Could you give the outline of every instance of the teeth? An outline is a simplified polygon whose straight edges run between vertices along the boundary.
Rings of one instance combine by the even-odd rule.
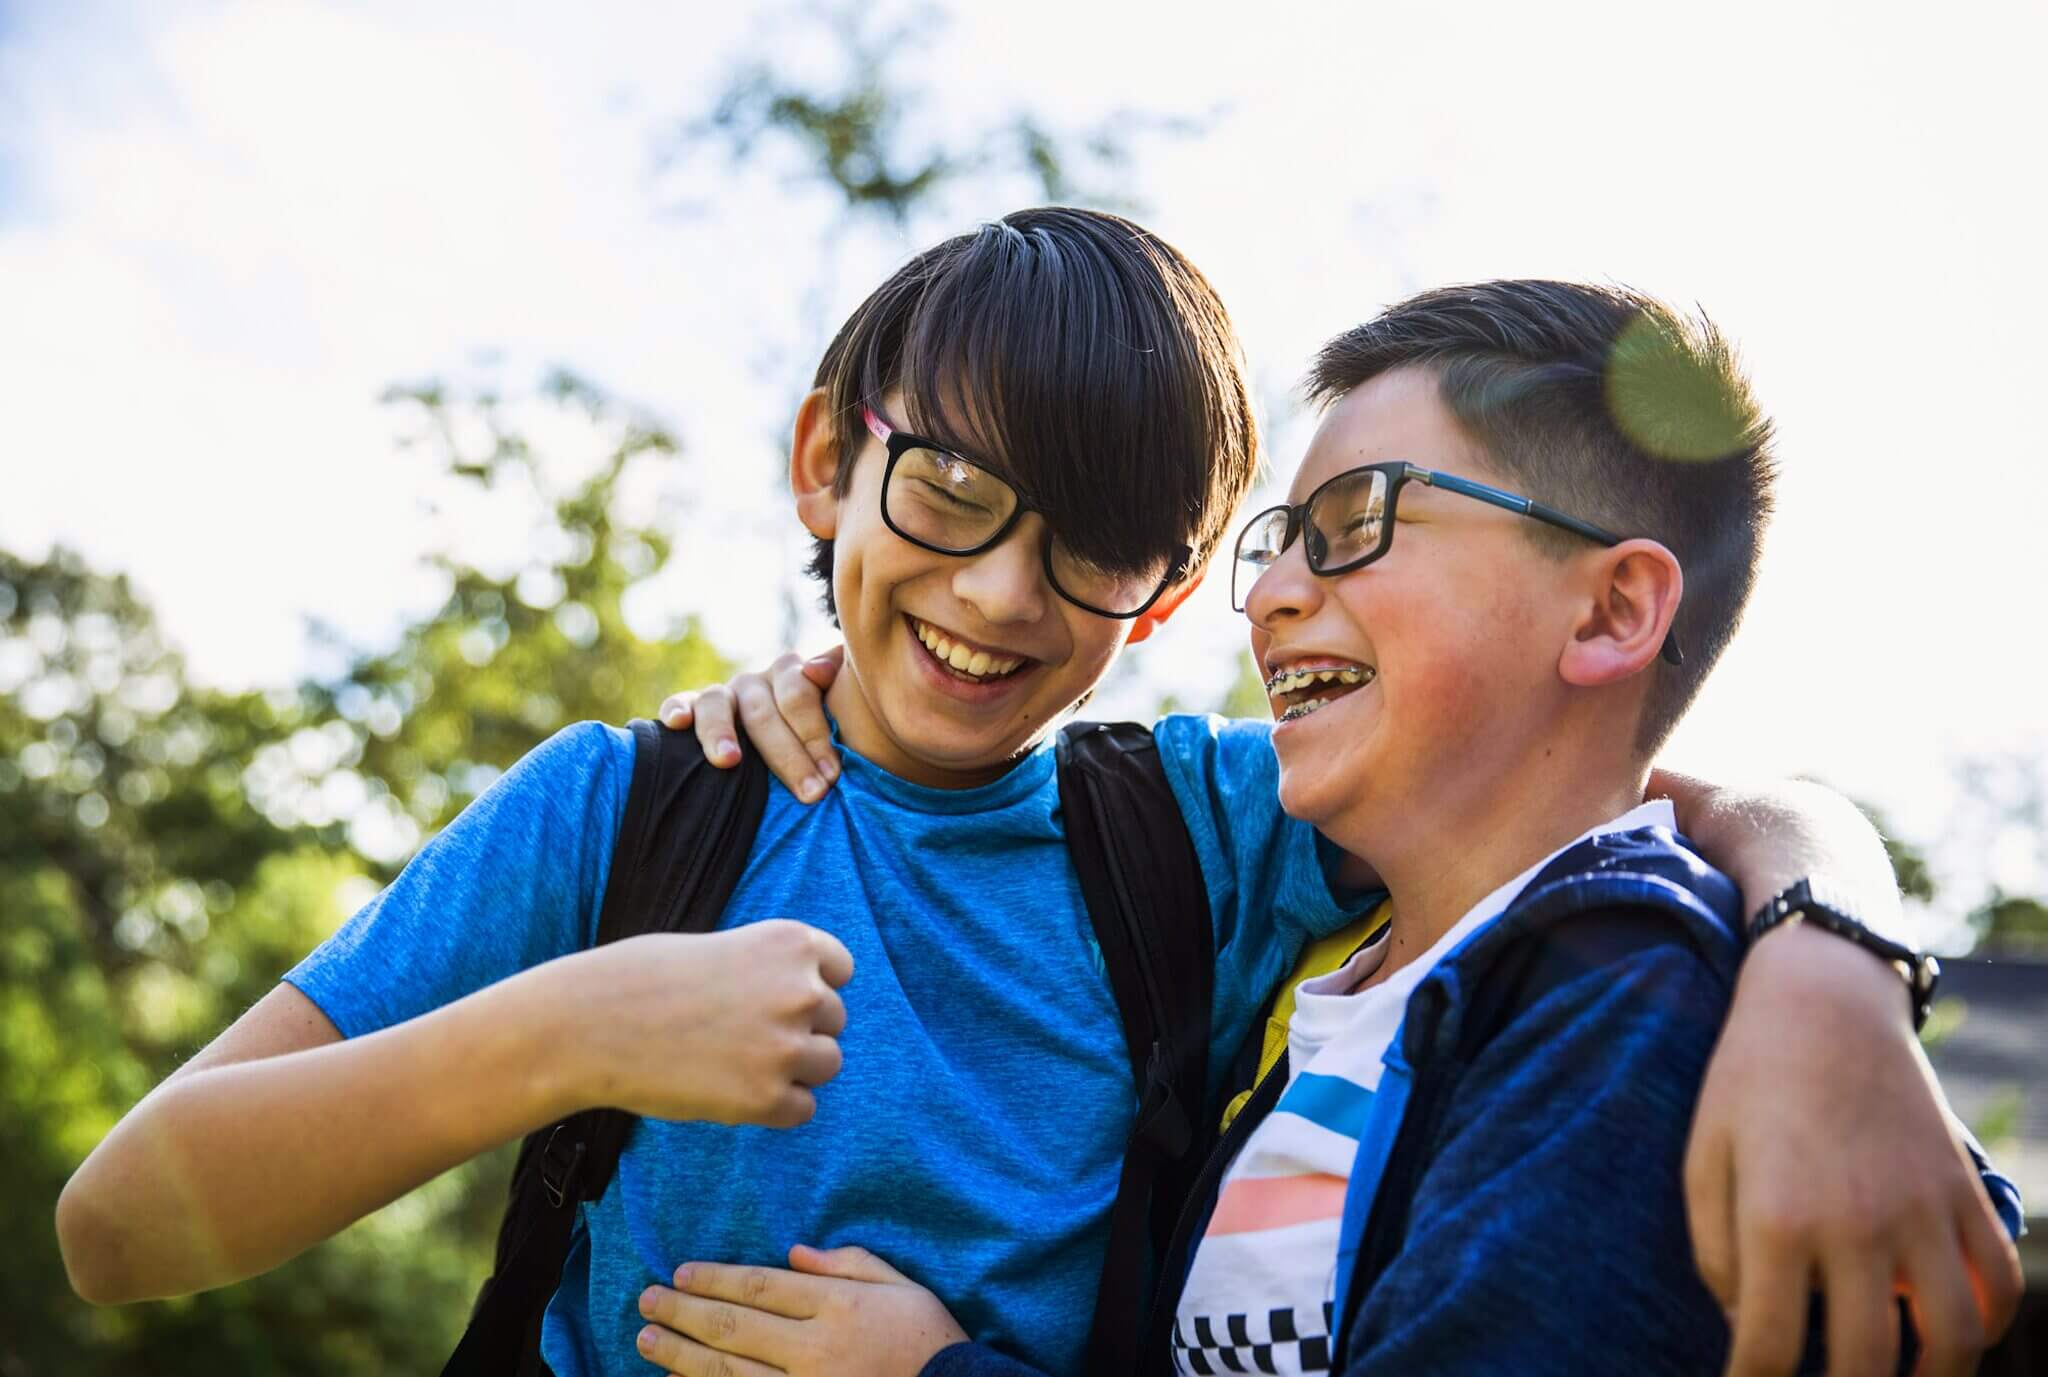
[[[1327,705],[1330,700],[1318,698],[1291,706],[1282,714],[1280,721],[1284,722],[1294,720],[1305,716]]]
[[[1371,665],[1333,669],[1316,669],[1296,671],[1282,671],[1274,675],[1265,685],[1268,696],[1279,696],[1305,689],[1320,683],[1337,683],[1349,686],[1371,682],[1376,676],[1376,671]]]
[[[919,640],[940,660],[959,673],[973,677],[999,677],[1012,672],[1024,663],[1021,657],[1003,656],[957,643],[942,632],[918,619],[911,618],[913,629]]]

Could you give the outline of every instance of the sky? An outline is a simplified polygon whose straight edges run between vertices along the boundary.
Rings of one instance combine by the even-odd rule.
[[[836,322],[910,250],[1027,200],[1012,184],[975,189],[907,233],[850,227],[767,158],[662,165],[663,134],[707,107],[737,59],[765,54],[825,71],[841,58],[827,29],[771,7],[251,1],[0,5],[0,544],[30,556],[61,542],[132,576],[204,682],[271,685],[321,668],[309,619],[373,646],[437,596],[417,557],[438,540],[487,567],[519,559],[517,522],[429,514],[434,482],[378,396],[393,381],[442,376],[528,386],[548,365],[568,365],[671,423],[682,436],[676,562],[641,602],[650,620],[694,611],[722,650],[748,662],[780,650],[800,543],[776,487],[777,443],[819,346]],[[1964,755],[2044,750],[2041,515],[2048,507],[2048,440],[2038,419],[2048,295],[2039,259],[2048,5],[1486,5],[1119,6],[1047,0],[1032,6],[962,6],[901,66],[922,88],[910,139],[1028,109],[1072,129],[1126,108],[1200,117],[1198,135],[1146,137],[1121,189],[1216,282],[1247,342],[1282,486],[1308,436],[1288,392],[1316,343],[1412,290],[1452,280],[1537,275],[1624,282],[1706,310],[1738,344],[1779,430],[1783,490],[1758,594],[1743,631],[1668,752],[1669,762],[1725,778],[1809,772],[1884,806],[1908,835],[1938,836],[1957,806],[1951,764]],[[1243,631],[1217,578],[1097,701],[1098,711],[1216,700],[1233,675]],[[2004,838],[1983,862],[2011,884],[2045,883],[2038,839]],[[809,647],[829,634],[814,617],[794,629]]]

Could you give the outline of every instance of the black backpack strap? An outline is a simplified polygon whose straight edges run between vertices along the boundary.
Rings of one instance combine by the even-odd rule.
[[[1197,854],[1150,729],[1134,724],[1076,724],[1061,731],[1057,747],[1059,789],[1067,842],[1124,1026],[1139,1106],[1110,1217],[1110,1238],[1087,1350],[1086,1371],[1096,1377],[1124,1377],[1136,1371],[1154,1260],[1165,1256],[1183,1199],[1199,1173],[1213,1128],[1207,1109],[1207,1068],[1215,958],[1212,915]]]
[[[714,929],[745,868],[768,794],[768,776],[757,752],[744,749],[739,767],[724,771],[707,763],[695,736],[638,719],[631,724],[635,748],[631,786],[595,935],[598,945],[652,932],[705,932]],[[495,1273],[484,1285],[466,1331],[442,1377],[546,1377],[539,1346],[542,1317],[561,1279],[579,1203],[598,1198],[609,1183],[636,1118],[620,1109],[589,1110],[531,1133],[521,1145],[498,1242]]]

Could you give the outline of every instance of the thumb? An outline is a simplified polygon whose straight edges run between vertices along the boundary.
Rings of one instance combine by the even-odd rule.
[[[862,1247],[848,1246],[830,1250],[821,1250],[798,1244],[789,1249],[788,1259],[793,1270],[803,1273],[878,1284],[906,1283],[910,1280],[886,1262]]]
[[[805,677],[822,691],[830,688],[843,664],[845,650],[843,643],[804,661],[802,671]]]

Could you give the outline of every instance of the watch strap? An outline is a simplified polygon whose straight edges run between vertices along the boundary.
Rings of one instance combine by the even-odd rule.
[[[1774,896],[1751,918],[1746,935],[1751,946],[1774,928],[1795,920],[1812,924],[1861,947],[1895,967],[1907,986],[1915,1031],[1923,1027],[1929,1015],[1940,972],[1938,960],[1872,930],[1858,918],[1843,892],[1819,876],[1800,880]]]

